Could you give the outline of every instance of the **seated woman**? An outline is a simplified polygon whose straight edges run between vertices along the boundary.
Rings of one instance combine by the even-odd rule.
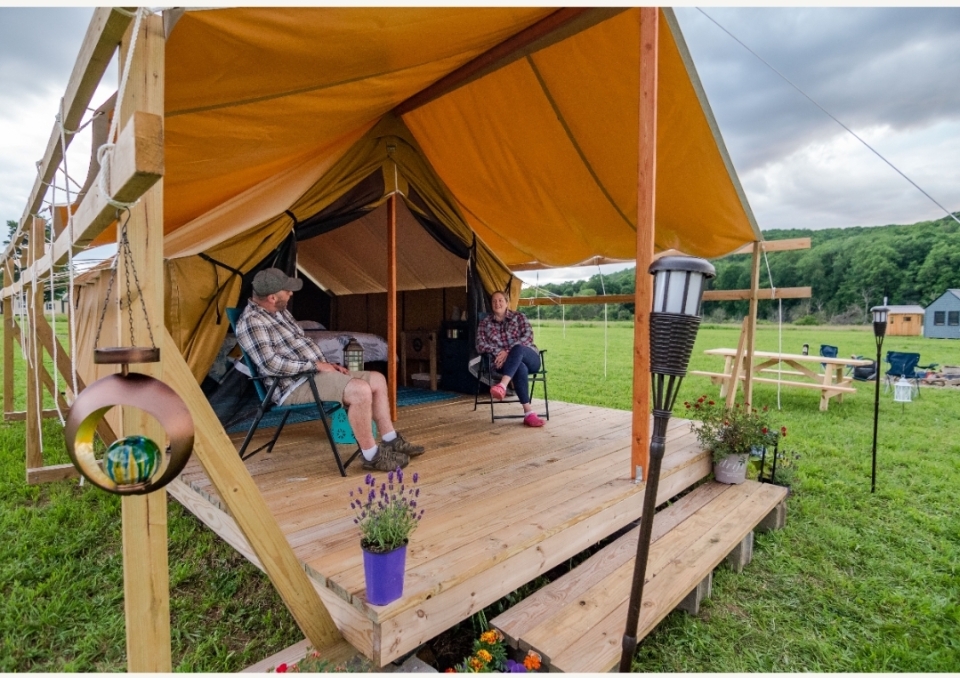
[[[490,354],[495,369],[502,374],[500,383],[493,385],[490,390],[491,397],[497,400],[504,400],[507,386],[512,379],[516,393],[525,413],[523,422],[526,426],[541,427],[544,423],[533,410],[529,393],[529,374],[538,372],[541,367],[540,355],[533,341],[533,332],[528,320],[523,314],[509,309],[506,294],[497,291],[491,298],[492,312],[481,320],[478,327],[476,348],[479,353]]]

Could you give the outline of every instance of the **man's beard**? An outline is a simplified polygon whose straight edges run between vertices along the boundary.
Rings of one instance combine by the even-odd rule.
[[[285,300],[276,299],[275,305],[277,312],[281,312],[286,311],[288,304],[288,300],[284,299]]]

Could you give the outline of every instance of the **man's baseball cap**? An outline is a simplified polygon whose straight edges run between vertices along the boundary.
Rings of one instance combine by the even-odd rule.
[[[287,276],[282,270],[275,268],[268,268],[257,273],[253,280],[252,286],[255,293],[261,297],[276,293],[282,290],[286,290],[294,292],[302,289],[303,281],[300,279]]]

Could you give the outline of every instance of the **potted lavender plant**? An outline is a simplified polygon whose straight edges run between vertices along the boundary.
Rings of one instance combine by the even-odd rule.
[[[417,507],[420,490],[417,486],[419,478],[417,473],[412,474],[412,482],[408,487],[405,483],[403,470],[398,468],[388,473],[385,482],[380,482],[370,473],[365,479],[366,490],[362,487],[350,491],[351,507],[355,512],[354,523],[360,527],[366,585],[366,597],[368,602],[375,605],[385,605],[402,597],[405,566],[406,548],[411,534],[416,528],[423,515],[423,509]]]

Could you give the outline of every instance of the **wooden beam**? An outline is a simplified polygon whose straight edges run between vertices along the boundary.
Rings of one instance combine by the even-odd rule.
[[[397,296],[397,216],[396,193],[392,193],[388,198],[387,241],[387,339],[388,345],[387,380],[391,418],[394,422],[398,420],[397,405],[397,341],[398,333],[397,313],[398,309]]]
[[[10,297],[2,301],[3,306],[3,410],[5,414],[14,411],[14,358],[13,354],[14,346],[14,312],[13,308],[14,302],[14,297]],[[4,280],[6,285],[13,283],[13,260],[8,257],[4,262]]]
[[[810,249],[811,245],[811,238],[806,237],[797,238],[768,241],[759,241],[763,252],[771,253],[769,252],[787,251],[805,249]],[[744,246],[733,252],[727,256],[742,254],[749,254],[753,252],[754,244],[752,243]]]
[[[44,365],[41,364],[39,370],[40,381],[50,394],[56,399],[61,411],[66,413],[70,408],[63,397],[57,390],[52,377]],[[30,350],[28,346],[24,346],[21,332],[19,326],[14,322],[10,331],[11,336],[25,351]],[[27,420],[27,412],[11,412],[4,415],[5,420]],[[41,418],[49,418],[57,415],[57,410],[41,410]],[[38,335],[37,339],[42,343],[42,337]],[[42,320],[42,315],[37,317]]]
[[[68,479],[76,478],[80,475],[76,468],[72,463],[58,465],[48,466],[26,470],[26,482],[30,485],[36,485]]]
[[[505,62],[535,42],[562,28],[588,11],[588,8],[563,8],[556,11],[514,35],[450,73],[401,103],[394,108],[394,113],[400,117],[456,89],[495,64]]]
[[[194,452],[231,515],[241,530],[289,610],[303,632],[317,651],[340,640],[340,634],[262,496],[183,358],[168,331],[163,328],[161,353],[164,357],[164,381],[177,391],[187,404],[193,416],[196,432]]]
[[[744,362],[744,372],[745,376],[744,387],[744,402],[747,407],[752,401],[752,391],[754,372],[754,358],[758,304],[761,255],[761,242],[756,242],[753,249],[751,279],[751,296],[750,300],[747,330],[746,351]]]
[[[152,147],[152,141],[162,140],[165,46],[162,17],[153,14],[141,22],[138,35],[133,34],[134,25],[123,37],[119,70],[123,72],[129,44],[136,41],[136,49],[130,57],[129,76],[122,100],[117,102],[121,135],[133,140],[139,157],[145,149],[155,172],[131,186],[131,192],[142,194],[138,203],[130,208],[126,228],[130,249],[130,267],[117,265],[117,289],[131,292],[118,317],[120,345],[151,346],[163,328],[164,308],[163,279],[163,184],[159,179],[162,173],[163,147]],[[121,496],[126,646],[129,672],[172,672],[170,620],[167,509],[167,494],[165,488],[143,495]],[[120,408],[121,435],[142,435],[159,442],[162,450],[166,434],[157,420],[132,404]],[[113,221],[116,210],[108,206],[91,219],[83,207],[90,204],[85,198],[78,212],[80,230],[86,231],[99,220],[105,225]],[[131,156],[114,157],[112,175],[137,176],[135,165],[123,165]],[[134,365],[136,371],[163,380],[163,362]],[[149,140],[146,148],[139,148],[140,134]],[[122,257],[121,233],[118,229],[118,258]],[[87,197],[99,192],[99,188],[92,188]]]
[[[83,41],[64,95],[63,104],[64,115],[63,122],[66,129],[71,130],[77,129],[112,58],[124,33],[131,22],[133,17],[118,11],[122,8],[97,8],[94,13]],[[40,168],[20,223],[23,229],[30,215],[35,214],[40,208],[46,189],[63,156],[59,124],[54,124]],[[8,246],[4,256],[9,256],[12,249]],[[68,147],[72,136],[67,134],[66,138]],[[135,11],[135,7],[126,11]]]
[[[812,287],[793,287],[791,288],[760,288],[756,290],[757,299],[762,300],[797,298],[810,298],[812,294]],[[747,289],[745,290],[709,290],[704,292],[703,301],[727,301],[752,299],[753,290]]]
[[[161,178],[163,171],[163,148],[162,117],[152,113],[136,112],[131,123],[121,131],[113,156],[110,183],[112,198],[121,202],[135,202]],[[36,271],[24,270],[19,281],[10,285],[6,283],[2,294],[4,298],[16,293],[35,276],[43,277],[53,265],[64,263],[72,246],[82,247],[87,245],[115,221],[117,209],[107,202],[109,197],[102,194],[98,183],[94,183],[84,197],[74,216],[74,242],[70,242],[70,232],[65,230],[55,241],[52,250],[40,259]]]
[[[4,421],[25,421],[27,416],[26,411],[13,411],[11,412],[5,412],[3,416]],[[45,409],[41,411],[41,418],[45,419],[58,417],[58,411],[55,409]]]
[[[42,408],[41,373],[44,369],[42,363],[42,355],[37,338],[36,332],[31,331],[26,337],[20,337],[28,356],[26,377],[25,462],[26,469],[44,466],[42,450],[39,413]],[[31,223],[26,259],[27,267],[43,255],[45,221],[35,216]],[[37,308],[42,315],[43,303],[43,283],[41,278],[25,288],[24,301],[27,305],[28,317],[37,313]]]
[[[649,370],[650,340],[650,311],[652,307],[653,283],[648,271],[654,256],[656,204],[656,161],[658,78],[658,48],[659,10],[655,7],[642,7],[640,12],[639,110],[637,246],[635,281],[635,303],[631,466],[630,470],[631,478],[638,479],[638,468],[642,469],[643,481],[648,480],[650,435],[651,379]]]

